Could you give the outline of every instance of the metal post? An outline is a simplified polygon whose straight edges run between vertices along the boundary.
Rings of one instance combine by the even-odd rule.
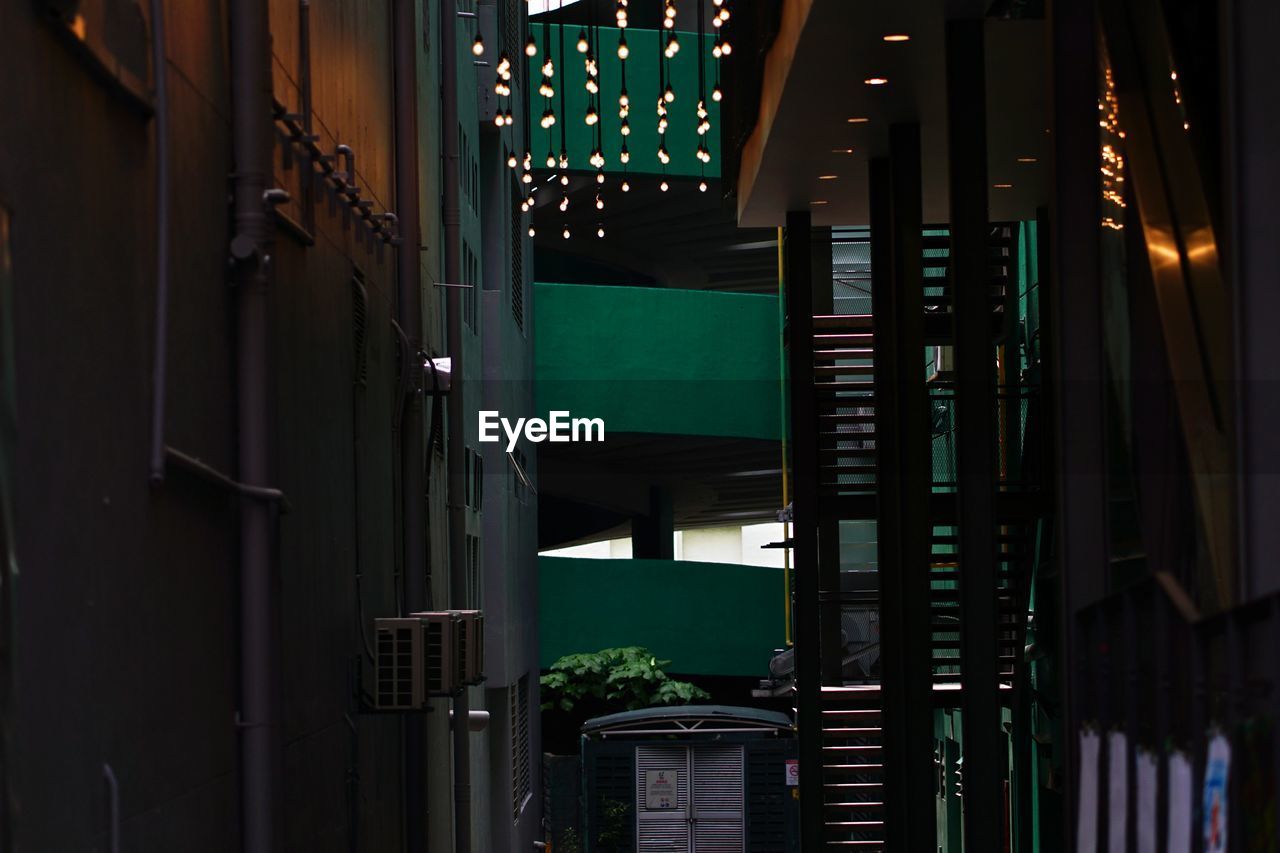
[[[1069,756],[1064,803],[1064,849],[1074,848],[1080,714],[1076,669],[1066,664],[1075,649],[1076,612],[1104,595],[1108,560],[1106,511],[1107,501],[1103,404],[1103,372],[1098,235],[1100,218],[1098,172],[1096,24],[1094,5],[1054,0],[1049,11],[1052,88],[1053,213],[1050,222],[1050,289],[1042,304],[1048,309],[1051,335],[1048,356],[1058,452],[1055,479],[1059,509],[1054,538],[1058,546],[1062,638],[1058,650],[1067,718],[1063,731]]]
[[[922,181],[919,124],[893,124],[889,130],[890,156],[892,291],[897,303],[893,340],[877,344],[878,354],[891,349],[898,364],[898,426],[900,438],[899,535],[903,688],[904,766],[907,850],[936,850],[931,623],[929,567],[932,529],[929,506],[931,487],[931,442],[924,362],[924,307]],[[886,716],[895,711],[886,707]]]
[[[1003,782],[1007,762],[1001,744],[997,632],[998,628],[995,497],[996,429],[990,276],[983,20],[951,20],[946,23],[946,41],[951,249],[950,264],[954,297],[954,348],[956,371],[956,413],[961,624],[962,706],[964,717],[964,836],[967,850],[997,850],[1002,843]]]
[[[791,414],[795,579],[795,670],[797,689],[797,721],[801,767],[800,800],[801,841],[805,848],[816,850],[823,845],[823,801],[820,631],[819,627],[817,559],[818,463],[816,442],[818,427],[816,394],[814,388],[810,213],[788,211],[784,236],[784,255],[791,398]]]

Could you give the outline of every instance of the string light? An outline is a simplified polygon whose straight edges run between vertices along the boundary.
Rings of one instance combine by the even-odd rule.
[[[580,30],[580,32],[577,43],[577,49],[579,53],[585,53],[588,51],[589,47],[585,30]]]
[[[514,169],[518,166],[518,160],[514,152],[509,154],[507,160],[507,164],[509,168]]]
[[[598,225],[597,233],[597,237],[602,239],[605,235],[605,231],[602,223]]]
[[[559,205],[559,208],[562,213],[568,210],[569,204],[569,199],[566,193],[562,198],[562,199]]]
[[[536,229],[531,224],[528,230],[528,235],[531,239],[536,236]]]
[[[531,58],[536,57],[538,50],[536,40],[533,35],[530,35],[526,42],[525,49],[525,55]]]
[[[554,168],[556,164],[556,159],[553,153],[549,151],[546,160],[546,164],[548,168]]]
[[[620,35],[618,44],[617,53],[620,60],[626,60],[629,55],[629,48],[624,35]]]
[[[597,210],[603,210],[605,205],[603,199],[598,193],[595,198],[595,205]]]
[[[621,149],[620,154],[620,161],[623,165],[630,163],[630,153],[627,147],[624,143]]]
[[[585,123],[589,126],[595,125],[599,119],[598,114],[593,106],[589,106],[584,119]]]
[[[712,100],[719,103],[722,99],[723,95],[721,88],[718,84],[713,88],[712,95]]]
[[[531,165],[532,161],[531,156],[531,152],[526,149],[523,159],[522,164],[523,168],[527,171],[531,169]]]
[[[699,190],[704,193],[708,190],[708,185],[706,181],[702,180],[699,184]]]
[[[483,39],[481,33],[477,32],[472,45],[472,51],[473,55],[478,57],[483,55],[485,49]]]
[[[571,234],[569,229],[567,225],[563,227],[562,237],[566,240],[570,239]]]
[[[563,170],[567,170],[569,166],[569,160],[566,153],[562,151],[559,160],[559,167]]]
[[[664,179],[660,184],[660,190],[665,193],[669,190],[669,186],[668,181]]]
[[[675,101],[676,96],[673,87],[668,83],[663,92],[663,100],[667,103],[671,103]]]
[[[567,186],[569,183],[569,178],[567,174],[561,176],[560,180],[561,186]]]
[[[597,184],[602,185],[605,183],[605,175],[603,171],[598,171],[596,175],[596,180]]]
[[[621,185],[621,190],[624,192],[630,192],[631,187],[628,180],[624,180]]]
[[[625,137],[630,135],[630,127],[628,119],[624,115],[621,119],[620,128],[620,134]]]

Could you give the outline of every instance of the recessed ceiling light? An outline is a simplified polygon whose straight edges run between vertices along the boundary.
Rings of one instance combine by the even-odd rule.
[[[828,175],[820,175],[817,179],[824,181],[834,180],[838,178],[838,175],[830,174]]]
[[[847,123],[866,123],[870,120],[865,117],[851,117],[847,119]]]
[[[854,154],[854,148],[836,148],[831,150],[831,153],[842,154]]]
[[[886,42],[905,42],[910,40],[910,36],[903,33],[896,33],[892,34],[887,34],[882,38]]]
[[[993,188],[1001,189],[1005,189],[1012,188],[1013,185],[1009,183],[997,183],[993,184]]]
[[[816,200],[811,202],[808,204],[815,206],[828,204],[828,201],[824,200]]]
[[[887,78],[879,77],[871,77],[864,80],[865,85],[876,86],[884,85],[888,82]]]
[[[1015,159],[1019,163],[1029,164],[1030,163],[1036,163],[1038,158],[1032,157],[1019,157]]]

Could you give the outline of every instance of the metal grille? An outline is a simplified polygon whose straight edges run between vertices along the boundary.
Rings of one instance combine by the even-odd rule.
[[[444,623],[437,621],[430,621],[426,627],[426,647],[425,654],[428,691],[437,692],[445,690],[444,631]]]
[[[522,218],[519,208],[521,199],[518,191],[513,190],[512,198],[511,221],[511,303],[512,313],[518,328],[524,330],[524,294],[523,247]]]
[[[511,751],[513,811],[513,818],[518,819],[531,795],[529,726],[528,675],[521,677],[518,683],[510,689]]]
[[[377,631],[377,653],[378,657],[377,674],[377,703],[379,707],[389,709],[410,708],[414,705],[413,660],[414,628],[408,624],[395,627],[380,627]]]
[[[637,851],[688,852],[690,847],[688,751],[686,747],[652,746],[636,746],[637,798]],[[664,771],[676,774],[676,796],[675,807],[670,809],[649,809],[647,799],[647,775],[649,771]]]
[[[743,781],[744,760],[743,747],[736,745],[696,746],[692,751],[693,769],[694,849],[700,853],[740,853],[744,850]]]

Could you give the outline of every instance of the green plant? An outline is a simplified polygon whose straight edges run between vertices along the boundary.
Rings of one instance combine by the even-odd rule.
[[[633,646],[607,649],[596,652],[567,655],[554,662],[547,673],[541,677],[542,709],[570,712],[583,701],[592,699],[620,710],[631,710],[658,705],[684,704],[709,698],[709,694],[692,683],[672,679],[663,669],[670,661],[657,659],[648,649]]]

